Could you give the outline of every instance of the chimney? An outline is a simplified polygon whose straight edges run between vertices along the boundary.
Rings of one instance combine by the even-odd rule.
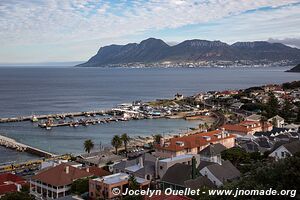
[[[139,159],[139,164],[141,168],[145,167],[143,165],[143,159],[141,155]]]
[[[225,138],[226,137],[225,132],[225,128],[222,128],[222,132],[221,135],[222,133],[222,138]]]
[[[160,140],[160,146],[163,147],[164,145],[164,140],[163,136]]]
[[[15,184],[17,188],[17,191],[20,192],[21,192],[22,186],[19,184]]]
[[[69,174],[69,166],[66,166],[65,170],[66,174]]]

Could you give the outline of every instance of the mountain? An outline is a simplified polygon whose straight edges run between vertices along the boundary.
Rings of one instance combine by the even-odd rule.
[[[300,62],[300,49],[294,48],[278,43],[271,43],[263,41],[247,42],[237,42],[231,45],[220,41],[194,40],[187,40],[173,46],[170,46],[160,39],[150,38],[138,43],[131,43],[124,45],[112,45],[101,47],[95,56],[91,58],[85,63],[77,65],[83,67],[114,66],[120,66],[136,64],[141,64],[150,65],[154,63],[181,63],[218,62],[223,63],[263,64],[268,64],[276,62],[287,63],[296,63]]]
[[[298,65],[289,70],[285,71],[288,72],[296,72],[300,73],[300,64],[298,64]]]

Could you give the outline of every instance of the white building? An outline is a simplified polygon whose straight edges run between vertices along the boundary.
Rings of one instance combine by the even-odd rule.
[[[30,193],[40,199],[55,199],[66,196],[70,195],[70,191],[73,181],[83,178],[91,177],[93,174],[89,173],[88,170],[81,169],[71,166],[67,164],[61,164],[42,171],[37,174],[30,179]]]
[[[293,142],[284,144],[275,149],[272,153],[269,154],[269,157],[272,157],[276,159],[274,160],[283,159],[287,157],[292,156],[296,153],[299,152],[300,152],[300,141],[295,141]]]

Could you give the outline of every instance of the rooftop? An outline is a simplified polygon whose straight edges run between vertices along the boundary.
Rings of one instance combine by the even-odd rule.
[[[73,181],[78,179],[92,176],[93,174],[83,169],[76,168],[66,164],[60,164],[60,165],[41,171],[37,174],[31,178],[32,180],[41,181],[41,182],[55,186],[62,186],[71,184]]]
[[[183,154],[185,155],[180,155],[175,157],[163,159],[158,162],[169,162],[176,161],[184,159],[189,159],[190,157],[190,159],[195,155],[191,154]]]
[[[200,155],[205,156],[215,156],[219,154],[223,151],[226,150],[226,147],[223,145],[219,143],[215,144],[211,144],[205,148],[200,152]]]
[[[198,133],[186,136],[174,138],[172,138],[165,142],[163,146],[159,144],[155,146],[158,149],[160,149],[172,151],[178,151],[183,150],[189,148],[189,149],[203,146],[216,142],[221,141],[224,139],[235,138],[235,136],[231,134],[229,134],[225,131],[219,130],[214,130],[214,131]]]
[[[0,195],[2,195],[6,193],[11,192],[17,191],[17,186],[14,184],[19,184],[21,185],[26,184],[26,180],[16,175],[9,173],[3,173],[5,174],[0,174]]]
[[[290,153],[294,154],[298,152],[300,152],[300,141],[298,140],[290,143],[283,144],[283,145]]]
[[[233,165],[230,161],[227,160],[222,162],[222,165],[217,164],[209,165],[207,167],[212,174],[221,181],[223,182],[225,180],[232,180],[237,178],[240,177],[240,173],[238,169],[235,167]]]
[[[92,179],[96,181],[102,182],[109,185],[112,184],[114,184],[119,183],[124,181],[128,181],[129,177],[129,175],[125,173],[118,173],[114,174],[102,177],[103,178],[100,178]],[[137,182],[140,184],[142,184],[146,182],[148,182],[148,180],[142,178],[136,177],[135,177]]]

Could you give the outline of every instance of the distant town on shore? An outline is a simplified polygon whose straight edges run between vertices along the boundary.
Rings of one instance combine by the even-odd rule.
[[[244,42],[237,42],[231,45],[220,41],[197,40],[199,39],[184,41],[176,45],[170,46],[162,40],[153,38],[149,38],[138,43],[131,43],[124,45],[112,45],[101,47],[96,55],[92,57],[85,63],[77,65],[79,67],[199,67],[203,66],[216,67],[258,66],[292,66],[300,63],[300,49],[290,47],[280,43],[272,43],[264,41]]]

